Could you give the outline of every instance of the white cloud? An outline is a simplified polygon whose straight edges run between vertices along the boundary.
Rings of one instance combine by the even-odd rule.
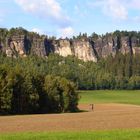
[[[135,9],[140,10],[140,0],[130,0],[132,1],[128,1],[128,6],[131,8]]]
[[[120,0],[107,0],[105,5],[104,6],[104,10],[105,14],[110,16],[116,19],[120,19],[124,20],[127,19],[128,13],[126,7],[122,4]]]
[[[37,28],[33,28],[32,31],[37,33],[40,34],[44,34],[44,33],[41,29]]]
[[[97,7],[102,9],[102,12],[106,15],[116,19],[124,20],[127,19],[128,15],[128,13],[125,3],[120,0],[103,0],[97,1],[97,0],[94,2],[90,3],[93,7]]]
[[[73,36],[75,32],[73,28],[69,26],[69,27],[59,29],[58,31],[60,35],[62,38],[71,37]]]
[[[103,14],[107,16],[112,17],[114,19],[121,20],[138,21],[139,21],[140,17],[140,0],[95,0],[94,2],[91,0],[89,0],[89,3],[90,7],[95,8],[97,8],[102,11]],[[132,11],[134,10],[137,10],[137,12]],[[136,14],[131,14],[131,13],[135,13]]]
[[[48,21],[50,21],[54,24],[60,27],[60,26],[63,27],[69,26],[70,22],[70,20],[68,16],[66,15],[62,9],[62,8],[59,3],[55,0],[15,0],[16,3],[21,7],[22,7],[23,10],[37,16],[42,18],[42,17]]]

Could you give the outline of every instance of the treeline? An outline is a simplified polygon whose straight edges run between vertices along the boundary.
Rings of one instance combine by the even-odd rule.
[[[21,27],[16,27],[18,28],[12,28],[8,30],[9,29],[4,28],[0,28],[0,42],[2,42],[4,44],[7,38],[9,38],[13,36],[25,35],[25,36],[31,40],[32,40],[33,37],[42,38],[47,38],[52,40],[56,40],[56,37],[55,36],[39,35],[38,33],[34,32],[28,31],[25,29]],[[89,38],[95,40],[100,37],[115,36],[121,37],[125,36],[130,37],[135,37],[140,39],[140,31],[136,32],[138,31],[121,31],[117,30],[112,33],[108,33],[100,35],[95,33],[94,31],[91,35],[89,35],[86,33],[79,33],[79,35],[75,36],[74,36],[70,39],[79,39],[85,37],[85,38]]]
[[[0,114],[16,114],[39,113],[66,112],[75,111],[77,110],[78,100],[79,98],[76,89],[97,90],[102,89],[140,89],[140,54],[133,55],[129,54],[126,55],[118,54],[114,57],[110,56],[105,59],[99,59],[98,63],[90,62],[84,62],[75,58],[76,57],[70,56],[65,58],[55,54],[50,54],[47,59],[34,56],[29,56],[25,58],[9,58],[0,54]]]
[[[58,76],[62,76],[72,81],[77,85],[79,89],[93,90],[106,89],[140,89],[140,54],[133,55],[129,54],[125,55],[121,54],[118,53],[115,57],[111,56],[109,56],[105,59],[101,59],[97,62],[99,63],[89,62],[84,62],[75,58],[71,56],[67,57],[68,58],[63,58],[57,55],[50,55],[47,60],[45,69],[47,74],[52,74]]]
[[[9,73],[13,68],[13,70],[17,69],[22,70],[21,75],[25,75],[22,77],[30,77],[26,74],[30,73],[34,76],[36,75],[35,73],[42,76],[43,77],[47,75],[51,75],[55,77],[57,76],[62,77],[64,77],[69,80],[74,82],[77,85],[78,89],[140,89],[140,54],[133,55],[129,54],[125,55],[118,53],[115,57],[111,56],[109,56],[105,59],[101,59],[97,62],[99,63],[89,62],[84,62],[72,56],[69,56],[65,58],[60,56],[56,54],[50,54],[47,59],[45,58],[41,58],[34,56],[29,56],[25,58],[18,58],[14,59],[3,56],[0,57],[0,67],[4,66],[5,67],[9,68]]]
[[[43,65],[42,61],[40,64],[39,59],[31,58],[29,60],[25,59],[26,60],[18,59],[14,60],[7,58],[1,56],[0,59],[0,114],[24,114],[45,113],[51,113],[70,112],[74,112],[78,110],[77,106],[78,104],[78,98],[79,100],[78,94],[76,91],[76,87],[74,83],[69,81],[64,78],[58,77],[60,76],[46,75],[41,69],[39,72],[39,64]],[[33,63],[37,64],[33,66]],[[38,69],[35,68],[38,67]]]

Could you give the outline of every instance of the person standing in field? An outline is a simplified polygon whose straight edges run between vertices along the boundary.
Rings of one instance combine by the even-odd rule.
[[[90,110],[93,111],[94,111],[94,104],[90,104]]]

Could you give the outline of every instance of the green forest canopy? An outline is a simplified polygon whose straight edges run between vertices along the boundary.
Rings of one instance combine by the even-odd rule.
[[[69,56],[65,58],[60,56],[56,54],[51,54],[47,59],[45,58],[41,58],[34,56],[29,56],[25,58],[19,58],[15,59],[9,58],[6,57],[1,55],[0,58],[0,68],[5,67],[9,73],[12,69],[14,69],[21,70],[23,74],[30,73],[36,75],[36,74],[44,76],[49,75],[64,77],[69,80],[74,82],[77,85],[78,89],[140,89],[140,57],[139,53],[134,56],[130,55],[131,54],[124,55],[120,54],[116,55],[116,57],[109,56],[105,59],[100,59],[98,63],[91,62],[84,62],[72,56]]]
[[[65,58],[55,54],[51,54],[48,58],[42,58],[35,56],[29,56],[25,58],[10,58],[0,55],[0,114],[15,114],[38,113],[65,112],[77,111],[78,99],[79,99],[78,94],[76,91],[77,87],[79,89],[140,89],[140,55],[138,54],[134,56],[129,54],[125,55],[119,54],[115,57],[109,56],[105,59],[100,59],[99,63],[89,62],[85,62],[76,58],[72,56],[69,56]]]

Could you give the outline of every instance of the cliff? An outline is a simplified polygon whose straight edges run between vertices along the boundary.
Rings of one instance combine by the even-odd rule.
[[[10,37],[6,37],[4,42],[3,40],[2,42],[2,38],[4,38],[2,34],[0,34],[1,38],[0,39],[0,48],[1,52],[5,53],[8,57],[19,57],[17,56],[25,57],[30,54],[36,55],[42,57],[46,57],[51,53],[55,53],[60,55],[64,57],[66,57],[70,55],[74,56],[82,60],[87,61],[92,61],[97,62],[97,60],[101,58],[105,58],[110,55],[114,56],[119,52],[125,55],[125,54],[129,53],[133,55],[134,54],[140,53],[140,40],[139,36],[121,35],[117,35],[111,34],[103,36],[100,36],[96,37],[98,38],[81,36],[74,39],[57,39],[59,40],[47,38],[46,36],[33,35],[22,33],[23,34],[15,35],[11,35]]]

